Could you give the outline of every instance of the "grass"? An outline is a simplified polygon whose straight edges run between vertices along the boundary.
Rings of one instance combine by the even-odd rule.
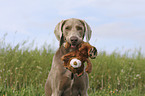
[[[42,47],[41,49],[36,48],[32,50],[30,46],[25,46],[26,42],[21,43],[23,44],[18,44],[14,47],[13,47],[9,44],[5,43],[4,39],[0,40],[0,96],[45,96],[44,91],[44,87],[49,71],[51,67],[51,64],[54,53],[49,46]],[[120,55],[120,53],[113,52],[112,54],[108,55],[104,52],[100,52],[98,56],[95,60],[92,60],[93,66],[93,70],[91,74],[89,74],[90,87],[88,91],[89,95],[90,96],[145,96],[145,59],[142,55],[140,51],[136,51],[132,56],[128,57],[128,52],[122,55]]]

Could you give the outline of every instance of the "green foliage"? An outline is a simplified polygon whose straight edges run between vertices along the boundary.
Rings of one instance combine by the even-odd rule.
[[[91,94],[95,93],[97,95],[90,95],[93,96],[106,96],[110,95],[117,96],[115,95],[124,96],[142,96],[144,93],[145,95],[144,89],[145,91],[145,58],[141,56],[139,53],[136,57],[132,58],[125,55],[122,55],[122,57],[119,53],[115,53],[115,52],[110,55],[106,55],[106,53],[105,52],[101,52],[95,60],[92,60],[93,66],[93,72],[89,75],[90,81],[90,92],[94,92]],[[130,94],[132,95],[129,95]]]
[[[32,50],[30,46],[26,47],[25,44],[28,43],[24,41],[22,44],[17,44],[14,48],[9,44],[5,44],[4,39],[0,41],[0,96],[45,96],[44,91],[44,87],[49,71],[51,67],[51,64],[54,53],[51,49],[50,46],[46,46],[39,49],[36,48]],[[144,96],[145,92],[145,59],[139,51],[137,55],[132,54],[134,55],[132,57],[128,57],[127,53],[123,54],[125,55],[119,55],[121,54],[115,52],[110,55],[108,55],[104,52],[99,53],[99,54],[95,60],[92,60],[93,67],[93,71],[89,74],[90,86],[89,91],[88,89],[89,96],[140,96]]]

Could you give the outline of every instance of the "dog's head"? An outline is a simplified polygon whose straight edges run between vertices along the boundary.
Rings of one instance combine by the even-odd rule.
[[[57,26],[55,28],[54,32],[56,36],[56,37],[60,42],[60,47],[64,42],[68,42],[71,46],[71,48],[77,48],[75,47],[83,41],[83,40],[85,36],[86,38],[87,43],[90,39],[92,31],[91,30],[90,26],[84,21],[79,19],[71,18],[72,19],[63,20],[57,24]]]

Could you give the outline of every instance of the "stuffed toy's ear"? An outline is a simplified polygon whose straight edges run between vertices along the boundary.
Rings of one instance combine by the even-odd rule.
[[[63,43],[65,48],[67,49],[70,48],[70,44],[68,42],[64,42],[66,43]]]

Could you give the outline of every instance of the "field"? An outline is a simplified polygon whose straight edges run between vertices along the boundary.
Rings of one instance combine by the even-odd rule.
[[[50,48],[49,44],[48,46],[44,46],[40,49],[36,48],[32,50],[31,49],[31,44],[27,44],[27,42],[25,42],[18,44],[14,47],[13,48],[10,44],[6,44],[4,40],[1,40],[0,43],[0,96],[45,96],[44,91],[44,87],[47,77],[48,74],[51,67],[52,57],[53,59],[54,51]],[[99,52],[99,54],[95,60],[91,60],[93,64],[93,72],[89,74],[90,87],[88,91],[89,95],[90,96],[145,96],[145,57],[141,55],[144,55],[139,51],[135,51],[132,55],[128,56],[128,52],[127,52],[122,55],[119,54],[121,53],[114,52],[109,55],[105,53],[107,52]]]

